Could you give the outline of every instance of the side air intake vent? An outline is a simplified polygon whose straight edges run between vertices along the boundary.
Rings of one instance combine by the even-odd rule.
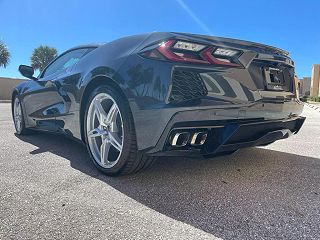
[[[173,71],[172,80],[172,86],[171,93],[169,99],[170,102],[179,102],[196,99],[207,95],[209,93],[208,92],[199,74],[200,73],[179,70],[175,70]]]

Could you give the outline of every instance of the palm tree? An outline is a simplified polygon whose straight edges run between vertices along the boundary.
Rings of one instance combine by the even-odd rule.
[[[31,64],[34,69],[37,70],[37,69],[41,71],[57,56],[57,50],[48,46],[44,46],[42,45],[37,48],[34,49],[31,58]]]
[[[10,56],[11,56],[9,51],[8,50],[7,46],[2,42],[0,40],[0,67],[2,67],[6,68],[8,65],[10,60]]]

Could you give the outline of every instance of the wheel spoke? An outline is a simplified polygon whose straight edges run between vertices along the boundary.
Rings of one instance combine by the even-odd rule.
[[[113,104],[110,108],[109,112],[108,112],[106,120],[109,122],[115,121],[118,113],[118,109],[116,105],[116,104],[113,103]]]
[[[111,145],[117,149],[119,151],[123,150],[122,149],[122,143],[121,139],[117,136],[117,134],[113,132],[109,132],[108,135]]]
[[[116,121],[119,111],[116,104],[113,104],[110,109],[107,115],[106,122],[110,127],[110,131],[115,132],[117,132],[118,131]]]
[[[100,128],[96,128],[88,132],[88,137],[92,138],[99,137],[108,133],[106,132],[108,131],[102,130]]]
[[[108,163],[108,159],[110,147],[111,146],[110,142],[105,139],[102,143],[100,147],[100,154],[101,162],[102,164],[106,164]]]
[[[16,130],[19,132],[21,130],[22,126],[22,115],[21,106],[19,101],[16,97],[14,105],[14,123],[16,127]]]
[[[106,126],[107,118],[107,114],[103,108],[101,104],[100,100],[96,99],[94,101],[95,114],[96,113],[98,120],[100,124],[101,125]]]
[[[18,129],[22,128],[21,127],[21,121],[19,116],[15,116],[15,122]]]

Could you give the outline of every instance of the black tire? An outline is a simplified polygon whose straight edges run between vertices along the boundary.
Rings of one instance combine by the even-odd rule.
[[[14,123],[14,125],[16,132],[17,135],[28,135],[32,133],[34,132],[26,128],[24,114],[23,108],[21,104],[21,102],[17,94],[13,99],[12,104],[12,115]],[[21,110],[21,127],[22,128],[18,129],[15,117],[15,102],[18,101],[19,101],[20,105],[19,106]]]
[[[112,176],[126,175],[131,173],[135,173],[140,171],[149,167],[153,164],[156,159],[155,157],[150,157],[143,154],[138,153],[137,148],[137,143],[134,124],[132,114],[129,105],[128,101],[113,87],[108,85],[101,85],[94,89],[91,94],[87,102],[84,120],[83,124],[86,144],[90,157],[97,169],[107,175]],[[105,168],[96,162],[90,148],[88,143],[87,126],[87,120],[89,107],[95,96],[100,93],[106,93],[112,97],[115,101],[118,106],[120,112],[122,117],[124,136],[122,153],[121,151],[118,162],[114,166],[110,168]]]

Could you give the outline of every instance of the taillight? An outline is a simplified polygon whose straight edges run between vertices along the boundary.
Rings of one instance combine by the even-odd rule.
[[[149,58],[163,59],[167,59],[172,61],[179,62],[201,64],[205,64],[209,65],[211,64],[237,67],[241,66],[236,59],[240,56],[241,52],[237,50],[229,49],[207,45],[177,40],[169,40],[162,43],[156,47],[150,50],[144,51],[142,55]]]

